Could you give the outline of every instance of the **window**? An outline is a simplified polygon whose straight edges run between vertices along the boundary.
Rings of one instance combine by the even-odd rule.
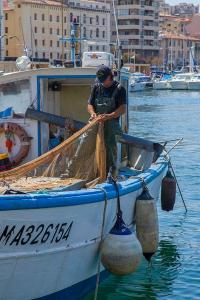
[[[57,30],[57,35],[61,34],[60,33],[59,27]]]
[[[6,12],[5,16],[5,20],[8,20],[8,14]]]
[[[57,42],[57,46],[59,49],[60,45],[60,42],[58,40]]]
[[[60,57],[60,54],[58,52],[57,54],[57,59],[61,58]]]
[[[45,52],[43,52],[43,59],[45,59]]]
[[[38,58],[38,52],[35,52],[35,57]]]
[[[49,17],[49,21],[52,22],[53,18],[51,14]]]
[[[83,30],[83,37],[86,38],[86,27],[84,27]]]
[[[59,16],[56,17],[56,22],[59,22]]]
[[[65,37],[67,34],[67,30],[65,28],[64,33]]]
[[[50,34],[53,34],[53,30],[54,29],[50,28]]]
[[[37,20],[37,15],[38,14],[34,13],[34,20]]]
[[[103,18],[102,21],[102,25],[105,25],[105,18]]]
[[[45,16],[46,15],[42,14],[42,21],[45,21]]]
[[[90,24],[92,24],[93,19],[94,18],[90,17]]]
[[[64,58],[66,61],[67,57],[67,54],[65,52],[64,54]]]
[[[6,37],[6,45],[8,45],[8,39]]]
[[[42,40],[42,46],[45,46],[45,40]]]
[[[70,13],[70,22],[73,22],[73,13]]]
[[[91,39],[93,35],[93,31],[91,30],[90,30],[90,37]]]
[[[53,45],[53,41],[51,39],[50,41],[50,47],[54,46]]]
[[[102,37],[105,38],[105,31],[102,32]]]
[[[91,47],[90,45],[89,50],[92,51],[93,49],[92,45]]]
[[[67,17],[65,15],[64,19],[64,23],[68,22],[67,21]]]
[[[99,25],[99,16],[96,16],[96,24]]]
[[[99,46],[96,46],[96,50],[99,51]]]
[[[99,37],[99,28],[96,28],[96,37]]]
[[[39,45],[38,44],[38,42],[36,38],[35,40],[35,46]]]
[[[8,27],[5,27],[5,33],[8,33]]]
[[[86,15],[84,13],[83,18],[83,23],[86,24]]]
[[[105,45],[103,45],[102,50],[105,51]]]
[[[9,52],[8,54],[8,50],[6,50],[6,56],[8,56]]]
[[[67,42],[65,40],[64,45],[65,49],[67,46]]]
[[[81,22],[80,21],[80,19],[78,15],[77,17],[77,23]]]
[[[45,32],[45,28],[43,26],[42,31],[43,35]]]
[[[34,30],[35,33],[37,33],[37,27],[35,27]]]
[[[53,54],[54,53],[50,52],[50,59],[53,59]]]

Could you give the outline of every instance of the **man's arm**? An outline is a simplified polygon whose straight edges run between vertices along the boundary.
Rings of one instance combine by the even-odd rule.
[[[96,90],[96,86],[93,86],[90,96],[88,100],[88,105],[87,109],[89,114],[90,114],[92,118],[96,118],[97,116],[96,112],[95,114],[94,106],[95,96]]]
[[[93,105],[89,104],[88,105],[88,112],[91,116],[92,118],[96,118],[97,116],[97,114],[95,113]]]

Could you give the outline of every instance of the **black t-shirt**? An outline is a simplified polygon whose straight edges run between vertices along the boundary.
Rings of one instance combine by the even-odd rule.
[[[116,108],[114,109],[117,109],[122,105],[126,104],[126,91],[124,87],[120,85],[120,86],[117,89],[118,83],[119,84],[117,81],[113,81],[113,83],[109,88],[101,87],[103,92],[103,96],[108,97],[112,97],[113,91],[117,88],[116,96],[115,94]],[[88,100],[88,104],[93,105],[94,107],[96,97],[98,94],[99,85],[98,83],[93,86],[90,97]]]

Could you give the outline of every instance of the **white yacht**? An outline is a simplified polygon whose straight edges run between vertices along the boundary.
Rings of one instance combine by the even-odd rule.
[[[171,89],[170,80],[171,82],[171,75],[168,75],[166,78],[165,76],[159,79],[155,80],[153,84],[153,88],[157,90],[166,90]]]
[[[183,74],[178,74],[174,77],[172,79],[170,82],[171,89],[174,90],[188,90],[188,82],[193,78],[194,74],[195,73],[181,73]]]
[[[192,79],[188,81],[188,89],[191,90],[200,90],[200,74],[195,74],[197,75],[194,75]]]
[[[146,89],[151,88],[153,87],[153,83],[150,76],[145,75],[142,73],[133,73],[130,78],[129,81],[129,91],[132,92],[142,91]]]

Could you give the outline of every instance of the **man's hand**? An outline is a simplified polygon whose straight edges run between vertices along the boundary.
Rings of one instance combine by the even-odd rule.
[[[97,115],[96,113],[92,113],[91,116],[92,119],[94,119],[98,116]]]
[[[99,120],[100,122],[104,122],[108,120],[112,119],[112,118],[111,114],[103,114],[99,116]]]

